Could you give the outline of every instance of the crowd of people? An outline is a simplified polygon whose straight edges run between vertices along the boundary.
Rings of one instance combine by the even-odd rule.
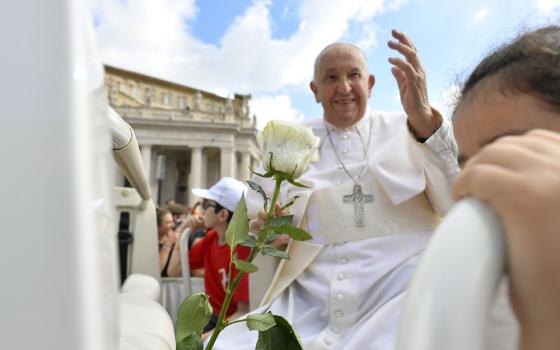
[[[507,247],[507,269],[511,303],[519,324],[519,349],[560,349],[560,297],[560,228],[557,212],[560,206],[560,26],[549,26],[527,32],[488,55],[474,70],[464,84],[451,121],[431,106],[427,94],[426,75],[413,42],[405,33],[394,30],[388,46],[401,55],[389,59],[402,101],[404,113],[377,113],[366,107],[376,81],[369,70],[365,53],[350,43],[335,43],[327,46],[316,58],[310,89],[323,110],[323,116],[307,123],[320,138],[320,162],[311,164],[299,180],[311,189],[300,189],[288,184],[282,188],[281,201],[285,203],[298,194],[303,202],[293,212],[295,221],[314,236],[311,242],[290,241],[287,248],[290,259],[281,262],[260,308],[250,312],[259,313],[270,311],[286,318],[298,332],[305,349],[393,349],[400,308],[411,277],[431,234],[454,201],[471,195],[489,204],[502,220]],[[216,313],[225,287],[229,255],[224,235],[228,220],[244,188],[243,184],[224,178],[209,190],[195,189],[193,194],[202,198],[203,218],[195,215],[174,217],[169,209],[158,212],[162,275],[175,275],[174,261],[177,255],[177,238],[182,228],[211,228],[189,252],[193,271],[204,268],[205,286]],[[214,349],[253,349],[258,334],[246,330],[244,325],[236,324],[225,329]],[[360,224],[356,224],[354,207],[342,199],[356,190],[373,195],[374,200],[363,204],[364,216]],[[229,316],[236,317],[248,311],[248,289],[243,287]],[[251,215],[259,220],[260,197],[249,191],[247,200]],[[271,193],[274,184],[266,179],[254,178]],[[237,188],[236,197],[222,194]],[[494,348],[506,349],[510,341]]]

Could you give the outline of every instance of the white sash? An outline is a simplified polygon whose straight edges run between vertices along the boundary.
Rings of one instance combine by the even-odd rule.
[[[322,245],[363,239],[373,237],[414,232],[431,231],[435,229],[439,222],[439,218],[434,212],[423,192],[398,205],[393,204],[377,181],[370,178],[361,182],[363,194],[373,194],[373,202],[363,204],[365,220],[363,227],[354,225],[354,208],[352,203],[343,203],[343,196],[351,194],[353,189],[353,183],[349,182],[345,184],[313,191],[307,203],[305,222],[308,230],[313,237],[313,242]]]

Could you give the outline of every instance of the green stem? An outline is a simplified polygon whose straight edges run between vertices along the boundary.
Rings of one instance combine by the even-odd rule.
[[[226,292],[226,296],[220,312],[216,326],[212,334],[208,344],[205,350],[211,350],[219,334],[225,327],[224,322],[226,314],[228,308],[234,293],[243,276],[246,272],[239,271],[233,283],[229,284]],[[232,266],[230,266],[229,280],[231,280],[231,276]]]
[[[279,196],[282,179],[276,178],[275,179],[275,188],[271,202],[271,205],[267,216],[269,220],[275,216],[275,206]]]
[[[225,328],[233,324],[238,323],[245,322],[249,319],[245,318],[244,318],[242,319],[237,320],[230,322],[229,321],[226,325],[225,324],[223,328]]]
[[[216,326],[206,347],[205,350],[211,350],[216,342],[218,336],[224,328],[231,324],[246,321],[246,319],[234,321],[228,324],[224,324],[226,313],[234,293],[245,272],[239,270],[232,284],[228,284],[226,291],[226,296],[220,312]],[[276,178],[275,188],[268,214],[267,215],[267,221],[268,221],[275,216],[275,206],[279,196],[282,179]],[[258,253],[266,235],[262,231],[257,240],[256,245],[251,251],[247,260],[248,262],[252,262]],[[230,259],[230,268],[228,274],[228,281],[231,281],[232,272],[234,265]]]

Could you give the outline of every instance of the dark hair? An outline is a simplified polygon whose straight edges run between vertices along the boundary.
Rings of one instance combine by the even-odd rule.
[[[166,215],[167,214],[171,214],[171,212],[169,210],[165,209],[156,209],[156,215],[157,225],[158,229],[161,225],[162,223],[162,217]]]
[[[227,223],[229,224],[232,218],[233,214],[233,212],[226,208],[222,206],[218,203],[216,203],[215,212],[217,212],[221,210],[221,209],[225,209],[228,213]]]
[[[526,32],[519,36],[510,43],[498,48],[479,63],[463,85],[457,105],[474,89],[477,84],[486,79],[495,77],[501,93],[513,92],[530,94],[556,109],[560,110],[560,27],[553,25]]]

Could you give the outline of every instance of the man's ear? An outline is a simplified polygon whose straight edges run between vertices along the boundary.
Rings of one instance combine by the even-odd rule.
[[[318,104],[320,101],[318,95],[318,90],[317,86],[314,81],[311,81],[309,84],[310,88],[313,93],[315,97],[315,100]]]
[[[372,89],[375,84],[375,78],[374,76],[370,74],[368,78],[368,97],[372,97],[371,96]]]

